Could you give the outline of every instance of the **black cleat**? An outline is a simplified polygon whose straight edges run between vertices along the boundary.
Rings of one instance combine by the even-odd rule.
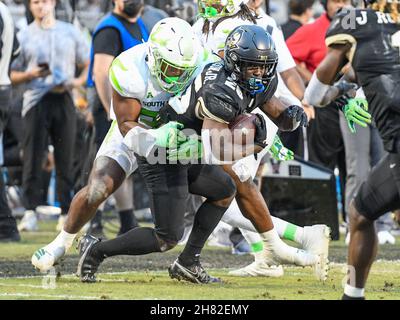
[[[101,241],[91,235],[85,234],[80,240],[78,247],[80,258],[78,265],[77,272],[77,276],[79,276],[82,282],[92,283],[96,282],[96,278],[95,274],[97,271],[99,266],[103,260],[93,256],[91,253],[93,246]]]
[[[200,262],[189,267],[183,266],[177,259],[168,269],[169,274],[171,279],[183,280],[194,283],[198,284],[221,283],[221,279],[210,276],[201,265]]]

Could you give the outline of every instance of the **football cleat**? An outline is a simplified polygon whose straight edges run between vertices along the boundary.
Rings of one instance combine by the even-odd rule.
[[[56,265],[60,263],[65,254],[65,247],[60,246],[60,247],[53,248],[49,246],[44,246],[46,247],[41,248],[35,252],[32,256],[31,261],[32,265],[41,272],[46,272],[52,269]]]
[[[104,259],[99,258],[92,255],[92,249],[95,244],[102,241],[92,236],[87,234],[82,237],[79,242],[78,247],[80,258],[78,265],[77,271],[77,275],[82,282],[92,283],[96,282],[96,278],[95,274],[97,271],[99,266]]]
[[[245,267],[235,270],[230,271],[228,274],[232,276],[243,277],[281,277],[284,275],[284,271],[282,265],[276,266],[270,266],[265,263],[266,262],[258,261],[257,260]]]
[[[180,281],[183,280],[197,284],[222,283],[221,279],[214,277],[210,276],[201,265],[199,262],[189,267],[183,266],[177,259],[168,269],[169,274],[172,279],[176,279]]]
[[[325,281],[327,278],[329,267],[329,258],[328,260],[329,251],[330,235],[331,231],[329,227],[325,225],[320,224],[316,225],[304,227],[303,239],[301,244],[304,250],[319,256],[318,262],[316,263],[314,268],[316,277],[321,281]]]

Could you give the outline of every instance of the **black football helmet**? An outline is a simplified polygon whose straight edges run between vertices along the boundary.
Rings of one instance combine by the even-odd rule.
[[[256,25],[243,25],[235,28],[228,36],[225,44],[224,57],[225,67],[228,72],[230,72],[233,79],[242,89],[253,95],[264,92],[276,75],[276,69],[278,61],[278,56],[276,52],[275,45],[271,37],[267,31],[261,27]],[[258,68],[265,71],[259,76],[252,76],[248,77],[247,72],[248,68]]]

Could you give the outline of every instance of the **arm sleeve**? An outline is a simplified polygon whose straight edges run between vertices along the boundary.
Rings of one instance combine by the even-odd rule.
[[[310,52],[310,41],[312,41],[313,40],[307,38],[307,26],[304,26],[300,28],[288,39],[286,43],[289,50],[292,56],[296,63],[307,62],[309,58]]]
[[[99,31],[95,36],[93,42],[93,46],[94,54],[98,53],[107,54],[115,57],[119,55],[122,51],[122,45],[119,34],[117,30],[113,28],[106,28]],[[110,41],[111,38],[114,41]]]

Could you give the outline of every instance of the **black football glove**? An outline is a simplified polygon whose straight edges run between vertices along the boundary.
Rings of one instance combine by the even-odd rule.
[[[286,117],[293,120],[293,122],[295,122],[299,123],[299,126],[302,127],[307,127],[308,125],[308,119],[306,114],[303,108],[299,106],[295,105],[291,105],[293,106],[289,106],[284,112],[285,116]]]
[[[354,95],[355,95],[357,90],[360,87],[355,83],[349,82],[345,80],[341,80],[343,81],[339,81],[335,86],[339,91],[337,96],[341,96],[345,94]]]
[[[262,115],[258,114],[256,114],[256,119],[252,120],[255,125],[256,129],[255,135],[254,144],[264,148],[268,145],[266,143],[267,135],[267,131],[266,122]]]

